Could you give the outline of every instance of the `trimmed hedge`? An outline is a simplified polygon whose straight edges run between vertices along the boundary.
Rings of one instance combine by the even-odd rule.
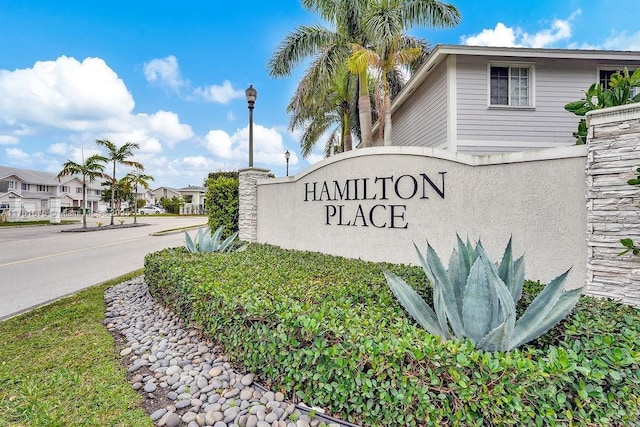
[[[206,204],[208,215],[208,225],[211,230],[215,230],[222,226],[224,227],[223,236],[226,238],[238,230],[239,208],[239,181],[237,177],[229,177],[222,175],[216,178],[209,178],[206,182],[207,189],[206,198]],[[227,174],[237,174],[237,172],[228,172]]]
[[[228,254],[188,254],[182,247],[154,253],[145,257],[145,279],[155,297],[174,308],[185,320],[197,322],[212,339],[222,344],[228,357],[239,366],[258,375],[261,382],[307,404],[323,407],[339,418],[366,426],[477,425],[637,425],[640,414],[640,315],[637,309],[608,300],[582,296],[572,314],[543,337],[509,353],[476,351],[471,341],[455,340],[444,342],[415,325],[395,300],[382,275],[383,268],[394,272],[412,284],[431,305],[431,291],[420,268],[400,265],[379,264],[307,252],[290,251],[271,246],[253,244],[244,252]],[[527,281],[520,312],[543,286]]]

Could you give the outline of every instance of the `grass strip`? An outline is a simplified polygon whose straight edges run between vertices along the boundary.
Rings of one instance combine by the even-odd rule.
[[[152,426],[151,420],[141,408],[141,398],[126,381],[126,373],[115,352],[113,338],[103,325],[104,313],[104,292],[106,288],[140,275],[143,270],[138,270],[83,291],[48,305],[0,323],[0,426]]]

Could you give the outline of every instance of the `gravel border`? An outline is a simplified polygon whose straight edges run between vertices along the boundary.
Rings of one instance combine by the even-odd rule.
[[[187,327],[170,309],[157,303],[148,291],[142,276],[107,289],[105,293],[106,310],[104,324],[115,337],[119,352],[133,388],[143,395],[143,407],[157,426],[220,427],[353,427],[356,425],[327,416],[321,408],[311,408],[288,401],[282,393],[269,391],[254,381],[254,374],[235,371],[219,348],[202,337],[199,330]]]

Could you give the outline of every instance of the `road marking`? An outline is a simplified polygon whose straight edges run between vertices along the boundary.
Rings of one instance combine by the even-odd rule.
[[[44,259],[76,253],[99,248],[117,245],[124,243],[139,240],[141,240],[138,238],[129,239],[100,245],[96,245],[82,248],[55,253],[50,254],[37,257],[0,264],[0,267],[10,266]]]

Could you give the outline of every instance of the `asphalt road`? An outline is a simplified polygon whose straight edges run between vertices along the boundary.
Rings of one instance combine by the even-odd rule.
[[[60,231],[71,228],[79,228],[82,224],[68,225],[20,227],[0,227],[0,321],[118,276],[143,267],[144,256],[148,253],[166,248],[184,245],[184,232],[154,236],[150,234],[169,229],[206,224],[206,217],[139,217],[138,222],[148,226],[78,233]],[[88,219],[88,227],[94,226],[96,219]],[[109,218],[99,218],[103,223],[109,224]],[[132,222],[133,218],[126,217],[126,222]]]

